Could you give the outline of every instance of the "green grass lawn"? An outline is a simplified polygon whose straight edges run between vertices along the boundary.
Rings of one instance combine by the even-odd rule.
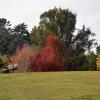
[[[47,72],[29,73],[11,74],[0,74],[0,100],[100,100],[100,72],[90,71],[92,72]]]

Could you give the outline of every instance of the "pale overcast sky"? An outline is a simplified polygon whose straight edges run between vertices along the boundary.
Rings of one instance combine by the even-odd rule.
[[[76,27],[79,28],[84,24],[85,25],[88,27],[90,27],[95,34],[96,32],[96,38],[99,42],[100,44],[100,27],[99,29],[100,25],[100,0],[0,0],[0,18],[5,18],[9,20],[10,22],[11,20],[11,24],[14,25],[24,22],[28,25],[28,29],[31,30],[31,29],[34,25],[38,25],[39,21],[39,17],[41,14],[42,13],[47,10],[54,8],[55,6],[58,7],[64,8],[68,9],[67,8],[71,9],[72,12],[77,13],[77,23]]]

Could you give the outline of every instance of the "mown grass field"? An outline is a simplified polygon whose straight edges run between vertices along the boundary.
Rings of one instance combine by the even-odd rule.
[[[30,73],[10,74],[0,74],[0,100],[100,100],[100,72],[90,71],[92,72],[48,72]]]

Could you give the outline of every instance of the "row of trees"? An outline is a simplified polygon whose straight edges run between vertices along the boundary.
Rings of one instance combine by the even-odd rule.
[[[61,53],[63,54],[65,69],[68,70],[89,70],[96,69],[96,55],[90,50],[96,45],[96,41],[92,38],[96,35],[95,34],[91,32],[91,30],[83,25],[82,29],[76,29],[75,24],[76,26],[76,14],[72,13],[69,9],[64,9],[58,8],[60,9],[54,8],[41,14],[40,18],[40,22],[38,27],[34,27],[31,33],[31,35],[34,39],[31,39],[33,40],[33,44],[40,47],[44,45],[46,37],[48,36],[48,34],[55,36],[58,36],[61,41],[63,42],[62,49]],[[42,41],[39,41],[41,37]],[[88,52],[88,54],[85,53]],[[92,59],[90,58],[93,57]],[[44,34],[45,32],[45,36]],[[90,56],[92,57],[89,57]],[[92,61],[89,61],[90,60]]]
[[[27,25],[24,24],[24,23],[17,25],[12,28],[11,29],[11,25],[9,21],[6,21],[8,20],[4,18],[0,18],[0,53],[3,55],[10,55],[15,54],[18,49],[22,47],[22,45],[26,43],[29,44],[31,43],[31,41],[29,33],[27,29]]]
[[[13,63],[18,62],[19,62],[19,70],[22,71],[44,71],[63,70],[96,70],[96,60],[97,56],[91,49],[97,44],[94,38],[95,34],[91,32],[91,30],[83,25],[82,29],[76,29],[75,24],[76,26],[76,14],[75,14],[68,9],[55,8],[41,14],[40,18],[40,22],[38,27],[33,27],[32,31],[28,33],[27,27],[24,23],[17,25],[12,28],[11,27],[10,22],[3,18],[0,19],[0,52],[3,56],[5,54],[12,57],[13,59]],[[28,46],[25,45],[27,44]]]

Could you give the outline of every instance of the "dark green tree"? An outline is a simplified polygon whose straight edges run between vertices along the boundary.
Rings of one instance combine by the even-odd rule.
[[[30,34],[31,38],[32,46],[35,47],[41,48],[44,47],[46,40],[47,35],[48,37],[48,33],[46,29],[42,29],[41,27],[37,27],[35,26],[32,30]]]
[[[27,26],[23,23],[18,25],[14,27],[14,29],[11,28],[11,25],[9,21],[6,21],[8,20],[4,18],[0,18],[0,52],[3,56],[3,54],[7,55],[11,55],[16,53],[17,49],[22,46],[22,45],[26,43],[30,44],[31,42],[29,32],[28,33]]]
[[[86,68],[88,68],[87,64],[88,66],[88,62],[86,56],[87,55],[81,54],[79,55],[77,55],[69,58],[68,66],[69,64],[69,66],[67,70],[79,70],[77,71],[84,70],[89,70]]]
[[[6,21],[8,20],[4,18],[0,18],[0,52],[3,56],[4,53],[4,55],[8,55],[8,56],[16,53],[16,51],[18,47],[17,43],[18,39],[18,36],[12,32],[11,25],[9,21]]]
[[[71,46],[72,47],[68,50],[70,50],[69,57],[67,59],[67,66],[69,66],[68,69],[69,70],[75,69],[75,65],[77,70],[89,70],[90,68],[93,69],[92,67],[92,63],[90,63],[89,59],[88,59],[86,54],[84,53],[89,52],[90,52],[93,46],[95,46],[97,44],[95,40],[94,38],[93,40],[93,37],[95,34],[91,32],[92,31],[88,28],[85,28],[84,24],[83,27],[83,28],[78,30],[77,34],[75,35],[74,36]],[[92,59],[93,63],[95,63],[95,60],[93,60]],[[95,64],[93,64],[93,68],[95,65]],[[89,56],[92,55],[91,53]],[[93,56],[94,58],[95,59],[95,56]]]
[[[87,65],[88,70],[96,70],[96,65],[97,55],[92,51],[90,52],[86,55],[88,63],[88,67]]]
[[[99,55],[100,53],[100,46],[99,44],[96,48],[96,54]]]
[[[2,69],[3,68],[5,64],[4,63],[1,59],[0,57],[0,69]]]
[[[64,9],[58,8],[60,9],[55,8],[50,10],[46,12],[45,11],[42,15],[41,13],[40,20],[40,26],[44,28],[48,29],[48,31],[54,34],[59,35],[59,37],[65,41],[71,41],[73,33],[75,29],[76,19],[76,14],[75,14],[70,11],[68,10],[70,9]]]
[[[13,32],[17,37],[16,36],[17,40],[17,43],[19,48],[23,46],[25,44],[31,44],[31,39],[29,33],[27,29],[27,25],[25,23],[21,23],[21,24],[16,25],[13,30]]]
[[[90,51],[91,50],[93,46],[97,44],[95,40],[94,38],[93,40],[93,36],[95,36],[95,34],[91,32],[92,31],[88,28],[85,28],[84,24],[83,27],[83,28],[78,30],[77,34],[74,39],[73,41],[74,45],[73,46],[76,50],[75,49],[76,53],[77,54],[84,53],[86,51]],[[77,50],[77,48],[78,48],[78,49]]]
[[[8,50],[9,43],[8,43],[11,33],[11,28],[10,27],[11,25],[9,21],[6,21],[8,20],[4,18],[0,18],[0,53],[3,54],[9,54],[9,48]]]
[[[70,69],[70,64],[73,60],[74,59],[78,60],[80,57],[80,55],[82,59],[85,58],[86,60],[85,53],[86,51],[90,51],[92,47],[95,42],[94,42],[95,40],[92,36],[96,35],[90,31],[92,30],[88,29],[90,28],[85,28],[85,26],[83,26],[83,28],[78,30],[77,34],[75,36],[74,34],[76,27],[75,29],[76,19],[76,14],[72,13],[69,9],[53,8],[55,9],[52,9],[43,13],[42,15],[41,13],[40,20],[40,27],[44,29],[47,29],[49,34],[50,31],[52,34],[53,35],[58,35],[59,37],[63,42],[63,54],[65,61],[65,65],[67,69]],[[81,56],[82,55],[84,56]]]

